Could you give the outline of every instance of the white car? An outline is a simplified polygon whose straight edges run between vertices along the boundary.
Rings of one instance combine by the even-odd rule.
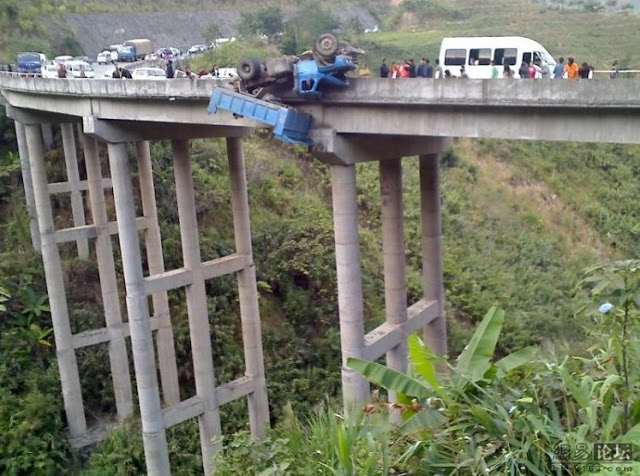
[[[95,72],[92,65],[84,61],[74,60],[66,60],[65,65],[67,72],[67,78],[95,78]]]
[[[59,66],[55,64],[47,64],[43,65],[41,70],[41,74],[43,78],[57,78],[58,76],[58,70]]]
[[[111,53],[110,51],[104,51],[100,53],[98,53],[96,60],[98,64],[107,64],[112,62],[112,58]]]
[[[166,72],[161,68],[145,67],[141,67],[143,68],[138,68],[133,71],[132,76],[133,79],[158,80],[162,80],[166,79]]]
[[[219,73],[218,77],[221,79],[230,79],[237,76],[238,75],[237,70],[236,68],[219,68]]]
[[[194,45],[188,49],[188,54],[190,55],[194,55],[203,52],[207,50],[207,46],[205,45]]]
[[[59,55],[61,56],[56,56],[54,59],[54,63],[59,64],[65,64],[67,61],[72,60],[73,60],[73,57],[69,55]]]

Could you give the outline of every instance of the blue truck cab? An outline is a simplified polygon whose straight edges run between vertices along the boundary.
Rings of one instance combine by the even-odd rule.
[[[137,57],[136,47],[129,45],[119,46],[117,50],[118,56],[118,60],[124,62],[131,62],[136,61]]]
[[[44,56],[39,53],[31,52],[18,53],[16,59],[17,71],[20,73],[27,74],[40,75],[42,70],[42,57]]]

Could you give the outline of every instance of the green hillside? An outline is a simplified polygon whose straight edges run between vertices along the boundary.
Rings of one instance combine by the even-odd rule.
[[[460,386],[440,375],[450,401],[438,394],[415,402],[437,408],[441,416],[425,422],[417,434],[400,436],[378,420],[334,419],[333,410],[315,411],[323,401],[331,410],[339,400],[340,362],[329,170],[303,150],[283,145],[262,132],[245,141],[255,262],[258,274],[266,369],[275,433],[257,449],[249,446],[245,403],[237,402],[223,407],[224,434],[234,433],[219,474],[551,474],[548,464],[555,445],[624,440],[640,422],[640,350],[628,334],[637,335],[638,310],[635,298],[640,282],[632,262],[629,269],[609,271],[601,294],[586,294],[580,284],[587,266],[640,256],[639,204],[640,146],[459,139],[441,160],[441,182],[445,285],[452,365],[491,306],[499,306],[507,311],[495,352],[498,358],[536,343],[543,349],[531,362],[502,378],[495,366],[481,380]],[[71,451],[64,439],[64,417],[40,256],[32,252],[12,122],[0,115],[0,474],[144,474],[144,459],[139,426],[134,419],[95,448],[79,454]],[[640,67],[636,41],[640,18],[633,15],[560,10],[525,0],[449,1],[409,0],[384,17],[382,32],[365,35],[344,32],[353,43],[366,49],[368,64],[375,65],[383,58],[436,57],[442,36],[517,34],[537,39],[555,56],[572,56],[604,69],[614,57],[627,67]],[[233,247],[224,140],[195,140],[191,145],[203,260],[226,255]],[[26,41],[75,41],[62,26],[54,39],[32,36],[43,31],[45,14],[60,18],[59,12],[95,12],[126,5],[133,10],[209,7],[206,1],[117,3],[11,1],[0,12],[2,47],[13,51]],[[367,329],[382,322],[384,303],[380,224],[380,196],[377,163],[357,166]],[[243,372],[235,279],[220,279],[208,289],[216,378],[223,383]],[[73,328],[96,327],[101,316],[96,266],[73,257],[73,249],[62,247]],[[167,269],[181,266],[169,144],[159,142],[151,145]],[[107,421],[115,413],[105,347],[97,346],[78,355],[90,422]],[[420,295],[420,240],[417,160],[404,159],[407,272],[410,302]],[[200,474],[199,445],[195,421],[168,430],[174,474]],[[170,297],[183,398],[194,392],[184,300],[178,292]],[[191,66],[234,61],[257,47],[248,40],[205,54]],[[51,179],[60,178],[63,158],[60,146],[47,154]],[[608,298],[617,304],[611,321],[594,311]],[[375,403],[368,418],[385,418],[384,405]],[[62,201],[53,203],[62,223],[69,216]],[[630,353],[630,374],[621,367]],[[616,284],[623,291],[606,293]]]

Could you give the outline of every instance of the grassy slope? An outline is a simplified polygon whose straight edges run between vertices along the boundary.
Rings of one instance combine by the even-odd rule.
[[[587,61],[598,69],[608,67],[613,58],[618,58],[623,66],[638,69],[640,65],[640,52],[637,47],[637,33],[640,29],[640,15],[598,14],[573,11],[558,11],[537,3],[520,0],[490,0],[479,2],[464,0],[450,0],[439,2],[447,7],[421,18],[416,12],[396,17],[397,22],[382,32],[363,37],[364,44],[369,54],[366,61],[376,65],[383,56],[395,59],[402,59],[408,56],[419,58],[425,56],[436,59],[442,37],[450,36],[522,35],[540,41],[554,57],[572,56],[579,62]]]

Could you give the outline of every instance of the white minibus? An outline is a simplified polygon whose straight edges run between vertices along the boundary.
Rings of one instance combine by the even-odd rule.
[[[504,65],[509,65],[514,77],[519,77],[518,71],[522,62],[530,63],[539,61],[541,65],[546,64],[552,74],[556,62],[544,47],[539,43],[528,38],[515,36],[505,36],[501,37],[464,37],[444,38],[441,45],[439,60],[443,71],[449,70],[452,76],[457,77],[461,76],[460,69],[463,65],[469,78],[478,78],[483,79],[492,77],[492,71],[491,60],[495,64],[499,71],[498,77],[502,77]]]

